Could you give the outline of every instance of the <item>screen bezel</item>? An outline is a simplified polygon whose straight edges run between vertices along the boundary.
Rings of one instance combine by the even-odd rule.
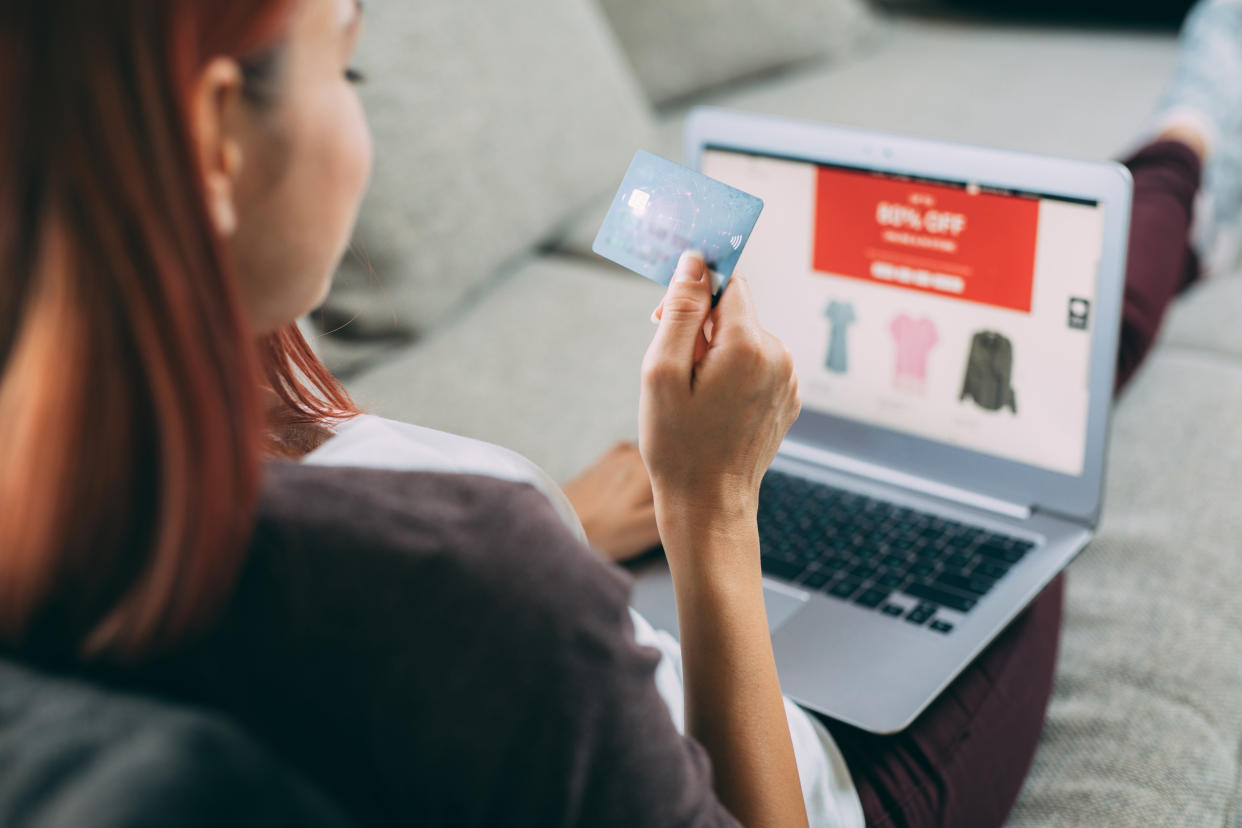
[[[883,173],[956,181],[967,179],[979,185],[1096,202],[1103,211],[1103,234],[1090,361],[1089,407],[1083,473],[1075,477],[932,440],[808,409],[790,431],[789,439],[860,461],[996,499],[1064,516],[1094,527],[1098,520],[1102,499],[1119,333],[1133,185],[1129,171],[1121,164],[1071,160],[905,137],[712,108],[697,108],[688,115],[685,130],[685,164],[700,171],[706,150],[720,150],[820,164],[856,167]]]

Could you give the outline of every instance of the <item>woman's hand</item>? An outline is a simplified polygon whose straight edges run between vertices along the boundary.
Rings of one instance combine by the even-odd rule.
[[[652,480],[658,514],[676,512],[680,531],[710,531],[722,521],[754,520],[761,480],[801,407],[791,354],[782,343],[759,326],[747,281],[735,274],[714,311],[711,307],[711,287],[701,255],[684,254],[659,312],[659,327],[644,361],[640,416],[640,449]],[[710,342],[703,330],[709,322]]]
[[[630,560],[656,547],[659,543],[651,483],[637,446],[631,443],[619,443],[564,488],[582,523],[592,547],[614,562]]]
[[[759,326],[746,280],[735,276],[714,311],[702,257],[683,256],[663,304],[658,330],[644,360],[640,420],[640,450],[651,475],[657,519],[676,593],[682,651],[687,732],[700,742],[712,758],[716,790],[725,806],[745,825],[806,826],[807,820],[765,613],[756,515],[760,482],[801,405],[789,350]]]

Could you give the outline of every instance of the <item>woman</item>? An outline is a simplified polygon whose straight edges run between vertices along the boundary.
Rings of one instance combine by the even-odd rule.
[[[53,669],[76,670],[226,710],[365,823],[638,825],[795,824],[817,823],[990,824],[1007,814],[1034,749],[1050,684],[1059,615],[1059,581],[906,735],[875,738],[829,722],[834,737],[781,698],[764,617],[755,518],[759,481],[800,406],[789,353],[757,325],[745,279],[737,278],[713,311],[700,258],[683,257],[644,365],[639,434],[656,522],[674,574],[685,663],[663,660],[636,639],[669,645],[628,613],[626,581],[591,555],[539,487],[460,471],[403,472],[341,467],[332,454],[375,420],[363,420],[296,331],[293,321],[321,301],[350,233],[369,171],[370,144],[347,64],[361,23],[358,0],[12,0],[0,12],[0,118],[19,127],[0,132],[0,641],[10,653]],[[1182,167],[1170,180],[1148,175],[1138,202],[1178,260],[1131,275],[1125,359],[1136,366],[1169,299],[1184,280],[1184,243],[1197,166],[1198,126],[1171,122],[1154,169]],[[633,547],[642,518],[604,518]],[[659,689],[684,694],[683,737]],[[1023,685],[1001,716],[995,688]]]
[[[798,408],[796,382],[784,347],[759,329],[742,286],[719,312],[719,334],[689,380],[709,287],[689,264],[647,365],[642,430],[658,516],[682,592],[686,639],[699,650],[686,664],[688,740],[677,732],[653,683],[654,657],[632,640],[624,579],[588,553],[536,489],[469,475],[401,474],[260,462],[263,453],[294,457],[322,439],[321,429],[356,412],[295,331],[294,321],[321,301],[349,237],[370,169],[370,144],[348,63],[361,23],[357,0],[132,0],[113,2],[6,2],[0,31],[0,103],[8,128],[0,136],[4,380],[0,388],[0,538],[0,636],[11,649],[41,663],[88,666],[122,680],[225,707],[367,823],[695,824],[806,824],[799,779],[764,620],[754,516],[759,479]]]

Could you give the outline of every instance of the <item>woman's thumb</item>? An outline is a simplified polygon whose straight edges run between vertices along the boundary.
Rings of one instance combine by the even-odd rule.
[[[702,254],[695,251],[687,251],[681,257],[663,303],[663,311],[650,353],[668,367],[675,366],[686,374],[687,381],[694,367],[696,347],[711,309],[711,284]]]

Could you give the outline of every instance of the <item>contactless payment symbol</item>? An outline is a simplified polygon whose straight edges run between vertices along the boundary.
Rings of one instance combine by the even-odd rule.
[[[1071,329],[1082,330],[1086,330],[1089,325],[1091,303],[1088,299],[1074,297],[1069,300],[1069,317],[1068,324]]]

